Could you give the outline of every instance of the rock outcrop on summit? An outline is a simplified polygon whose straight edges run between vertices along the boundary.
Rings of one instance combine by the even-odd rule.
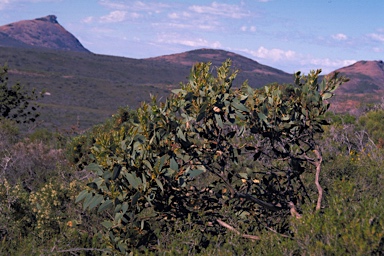
[[[0,46],[29,48],[45,48],[57,50],[84,52],[89,52],[79,41],[78,39],[59,24],[55,15],[48,15],[48,16],[31,20],[25,20],[12,23],[6,25],[0,26]]]

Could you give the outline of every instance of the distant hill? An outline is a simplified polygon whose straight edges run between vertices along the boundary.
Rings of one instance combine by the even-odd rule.
[[[374,93],[378,91],[384,90],[384,61],[359,61],[354,64],[337,70],[337,72],[350,78],[350,81],[340,88],[340,91],[347,93]]]
[[[246,80],[247,80],[252,87],[260,87],[267,84],[275,82],[285,83],[289,83],[293,81],[293,75],[277,69],[259,63],[253,60],[237,54],[223,50],[211,49],[200,49],[176,54],[162,56],[148,59],[162,63],[168,63],[187,66],[187,67],[191,67],[198,62],[211,62],[214,67],[219,67],[226,59],[232,59],[232,68],[239,70],[238,78],[238,82],[241,83]]]
[[[380,60],[381,61],[358,61],[352,65],[335,70],[351,80],[344,84],[336,91],[336,96],[332,107],[335,111],[342,112],[355,112],[361,105],[368,104],[374,104],[383,100],[384,98],[384,62]]]
[[[62,27],[58,22],[56,16],[52,15],[48,15],[48,16],[31,20],[25,20],[16,22],[2,26],[0,26],[0,46],[18,47],[27,48],[45,48],[59,50],[86,52],[90,52],[85,48],[84,48],[77,38]]]
[[[228,58],[232,60],[234,69],[239,69],[239,73],[235,81],[235,87],[247,80],[250,86],[257,88],[273,82],[284,83],[292,83],[293,75],[274,68],[266,66],[243,56],[227,51],[211,49],[202,49],[145,59],[137,59],[94,54],[85,49],[78,40],[58,23],[56,16],[50,15],[45,17],[33,20],[22,21],[0,26],[0,66],[8,62],[10,83],[19,82],[29,89],[45,90],[47,94],[41,101],[41,117],[42,125],[52,129],[68,128],[78,124],[82,130],[102,122],[122,106],[139,107],[142,101],[149,101],[151,94],[157,95],[160,100],[164,100],[169,94],[171,89],[178,88],[180,82],[186,82],[192,66],[198,62],[212,62],[212,67],[218,67]],[[333,100],[332,109],[339,112],[352,111],[361,103],[371,103],[378,102],[384,94],[384,88],[383,61],[362,61],[338,71],[352,79],[336,91],[337,97]]]

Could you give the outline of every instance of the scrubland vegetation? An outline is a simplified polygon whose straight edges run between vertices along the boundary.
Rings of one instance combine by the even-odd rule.
[[[214,71],[209,64],[198,64],[192,70],[189,82],[174,90],[166,102],[158,103],[154,97],[151,103],[145,103],[137,110],[122,108],[106,122],[88,130],[52,131],[36,128],[30,129],[16,116],[3,114],[0,124],[0,255],[227,255],[382,255],[384,251],[384,200],[382,184],[384,169],[384,109],[382,105],[369,106],[360,116],[329,113],[327,101],[345,80],[336,76],[328,77],[321,83],[317,81],[318,71],[303,76],[297,72],[292,85],[272,84],[260,89],[252,89],[245,82],[240,89],[230,88],[237,72],[232,72],[228,61]],[[6,73],[2,73],[2,89],[6,88]],[[23,121],[32,115],[21,115]],[[24,94],[18,86],[14,90]],[[24,103],[34,98],[24,98]]]

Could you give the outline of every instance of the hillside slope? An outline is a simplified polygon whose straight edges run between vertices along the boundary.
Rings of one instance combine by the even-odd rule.
[[[340,90],[346,93],[373,93],[384,89],[384,61],[359,61],[352,65],[336,70],[337,72],[350,78],[350,81],[345,84],[345,86],[341,87]]]
[[[346,112],[355,113],[362,106],[369,104],[375,104],[384,100],[384,61],[358,61],[352,65],[335,70],[334,72],[338,72],[351,80],[344,84],[336,90],[336,96],[332,102],[331,108],[338,112]]]
[[[156,59],[137,59],[100,55],[84,52],[78,52],[70,51],[66,52],[39,48],[26,48],[0,47],[0,64],[8,63],[9,69],[10,83],[18,82],[30,89],[35,88],[40,91],[46,90],[49,94],[41,100],[42,106],[42,114],[41,119],[47,127],[68,127],[79,123],[81,128],[87,128],[104,120],[122,106],[139,107],[142,101],[149,101],[151,93],[164,100],[169,94],[171,89],[178,88],[180,82],[187,82],[192,63],[209,60],[192,53],[182,53],[182,55],[188,54],[187,63],[167,62],[160,57]],[[276,76],[271,72],[267,74],[260,72],[254,67],[259,65],[268,71],[268,67],[259,64],[239,55],[233,55],[234,67],[240,63],[249,70],[241,71],[235,81],[238,85],[248,79],[251,86],[258,87],[273,82],[289,82],[291,75],[278,71]],[[232,54],[224,51],[210,50],[213,59],[217,59],[213,66],[218,66]],[[249,61],[246,66],[243,61]]]

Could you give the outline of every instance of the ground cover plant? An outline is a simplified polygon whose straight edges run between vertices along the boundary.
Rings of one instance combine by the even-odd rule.
[[[375,120],[382,110],[375,108],[360,116],[341,115],[329,113],[327,100],[344,79],[333,76],[320,83],[316,80],[320,72],[312,72],[306,76],[296,73],[292,85],[271,84],[261,89],[252,89],[245,82],[239,90],[230,87],[237,71],[231,71],[230,60],[215,70],[207,63],[198,64],[193,69],[188,83],[183,84],[164,103],[158,103],[155,98],[138,109],[122,108],[108,121],[85,132],[74,130],[69,134],[39,130],[26,134],[21,134],[17,124],[11,120],[1,119],[0,133],[1,137],[0,214],[5,221],[0,224],[1,255],[122,255],[126,254],[169,255],[320,255],[381,255],[384,249],[383,196],[381,191],[384,157],[380,142],[383,135],[377,132]]]

